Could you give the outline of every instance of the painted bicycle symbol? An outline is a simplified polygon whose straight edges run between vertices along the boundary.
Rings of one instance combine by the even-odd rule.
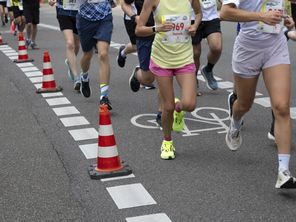
[[[228,127],[224,122],[229,120],[229,110],[217,107],[200,107],[191,112],[192,117],[184,117],[185,123],[184,129],[182,132],[182,136],[196,136],[203,132],[212,131],[217,131],[217,133],[226,133]],[[136,126],[141,128],[150,129],[160,129],[155,119],[157,114],[140,114],[131,118],[131,123]]]

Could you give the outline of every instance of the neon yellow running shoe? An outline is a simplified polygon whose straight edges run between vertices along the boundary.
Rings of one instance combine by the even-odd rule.
[[[175,111],[174,110],[173,117],[173,125],[172,127],[173,131],[177,132],[181,132],[184,128],[185,123],[184,122],[184,111],[179,112]],[[175,103],[179,102],[181,101],[177,98],[175,98]]]
[[[174,148],[173,143],[174,142],[170,141],[163,140],[161,148],[161,159],[166,159],[164,160],[173,159],[175,158],[175,146]]]

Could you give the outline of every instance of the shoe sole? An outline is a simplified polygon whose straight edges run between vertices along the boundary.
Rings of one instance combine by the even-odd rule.
[[[274,141],[275,143],[275,138],[269,131],[267,135],[267,136],[269,140]]]
[[[242,143],[242,139],[240,136],[240,142],[238,146],[237,147],[233,147],[229,142],[227,138],[228,138],[228,133],[227,131],[225,138],[226,143],[228,147],[231,151],[237,151],[241,145]]]
[[[205,80],[207,88],[211,90],[213,90],[213,91],[218,89],[218,87],[214,89],[209,86],[208,81],[204,72],[203,71],[204,65],[201,69],[201,73]]]
[[[173,156],[171,156],[167,158],[161,157],[160,158],[164,160],[171,160],[175,159],[175,156],[171,157]]]
[[[140,87],[139,85],[139,89],[136,91],[133,90],[131,86],[131,82],[135,72],[137,72],[134,70],[141,68],[138,66],[136,66],[131,75],[129,79],[129,89],[130,87],[131,91],[136,92],[138,92],[140,88]]]

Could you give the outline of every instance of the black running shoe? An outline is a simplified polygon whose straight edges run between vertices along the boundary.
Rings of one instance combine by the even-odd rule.
[[[232,117],[233,109],[233,105],[236,99],[237,99],[237,95],[233,92],[231,92],[228,97],[228,105],[229,113],[229,117]]]
[[[100,100],[100,105],[107,105],[108,106],[108,110],[112,110],[111,104],[108,98],[108,97],[105,96],[101,98],[103,99]]]
[[[275,188],[280,189],[295,189],[296,187],[296,178],[292,177],[289,171],[285,170],[286,171],[279,171],[277,181],[275,187]]]
[[[87,98],[90,97],[91,93],[91,89],[89,83],[89,77],[86,81],[82,76],[81,78],[81,82],[80,91],[83,96]]]
[[[74,90],[79,91],[80,93],[81,82],[80,78],[78,81],[77,79],[74,83]]]
[[[156,117],[156,122],[158,125],[160,129],[161,130],[162,130],[162,126],[161,113],[158,113]]]
[[[273,111],[271,109],[272,115],[272,119],[270,131],[268,133],[268,139],[273,140],[271,141],[275,141],[274,131],[274,127],[275,119]]]
[[[124,67],[125,66],[126,58],[127,57],[123,57],[121,54],[121,53],[125,48],[125,46],[121,46],[119,49],[117,58],[117,62],[120,67]]]
[[[139,91],[140,87],[140,83],[136,77],[136,75],[137,71],[141,68],[138,66],[136,66],[131,75],[129,79],[129,85],[132,91],[135,92]]]

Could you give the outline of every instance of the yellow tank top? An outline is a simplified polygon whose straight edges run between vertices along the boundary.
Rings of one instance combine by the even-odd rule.
[[[20,4],[20,0],[10,0],[11,6],[19,6]]]
[[[174,28],[168,32],[162,32],[156,33],[154,41],[152,46],[151,59],[159,66],[163,68],[179,68],[185,65],[193,63],[193,52],[191,40],[191,37],[188,33],[187,29],[189,28],[191,21],[191,14],[192,10],[191,3],[187,0],[160,0],[160,1],[154,13],[155,26],[163,23],[166,21],[172,22],[174,24]]]

